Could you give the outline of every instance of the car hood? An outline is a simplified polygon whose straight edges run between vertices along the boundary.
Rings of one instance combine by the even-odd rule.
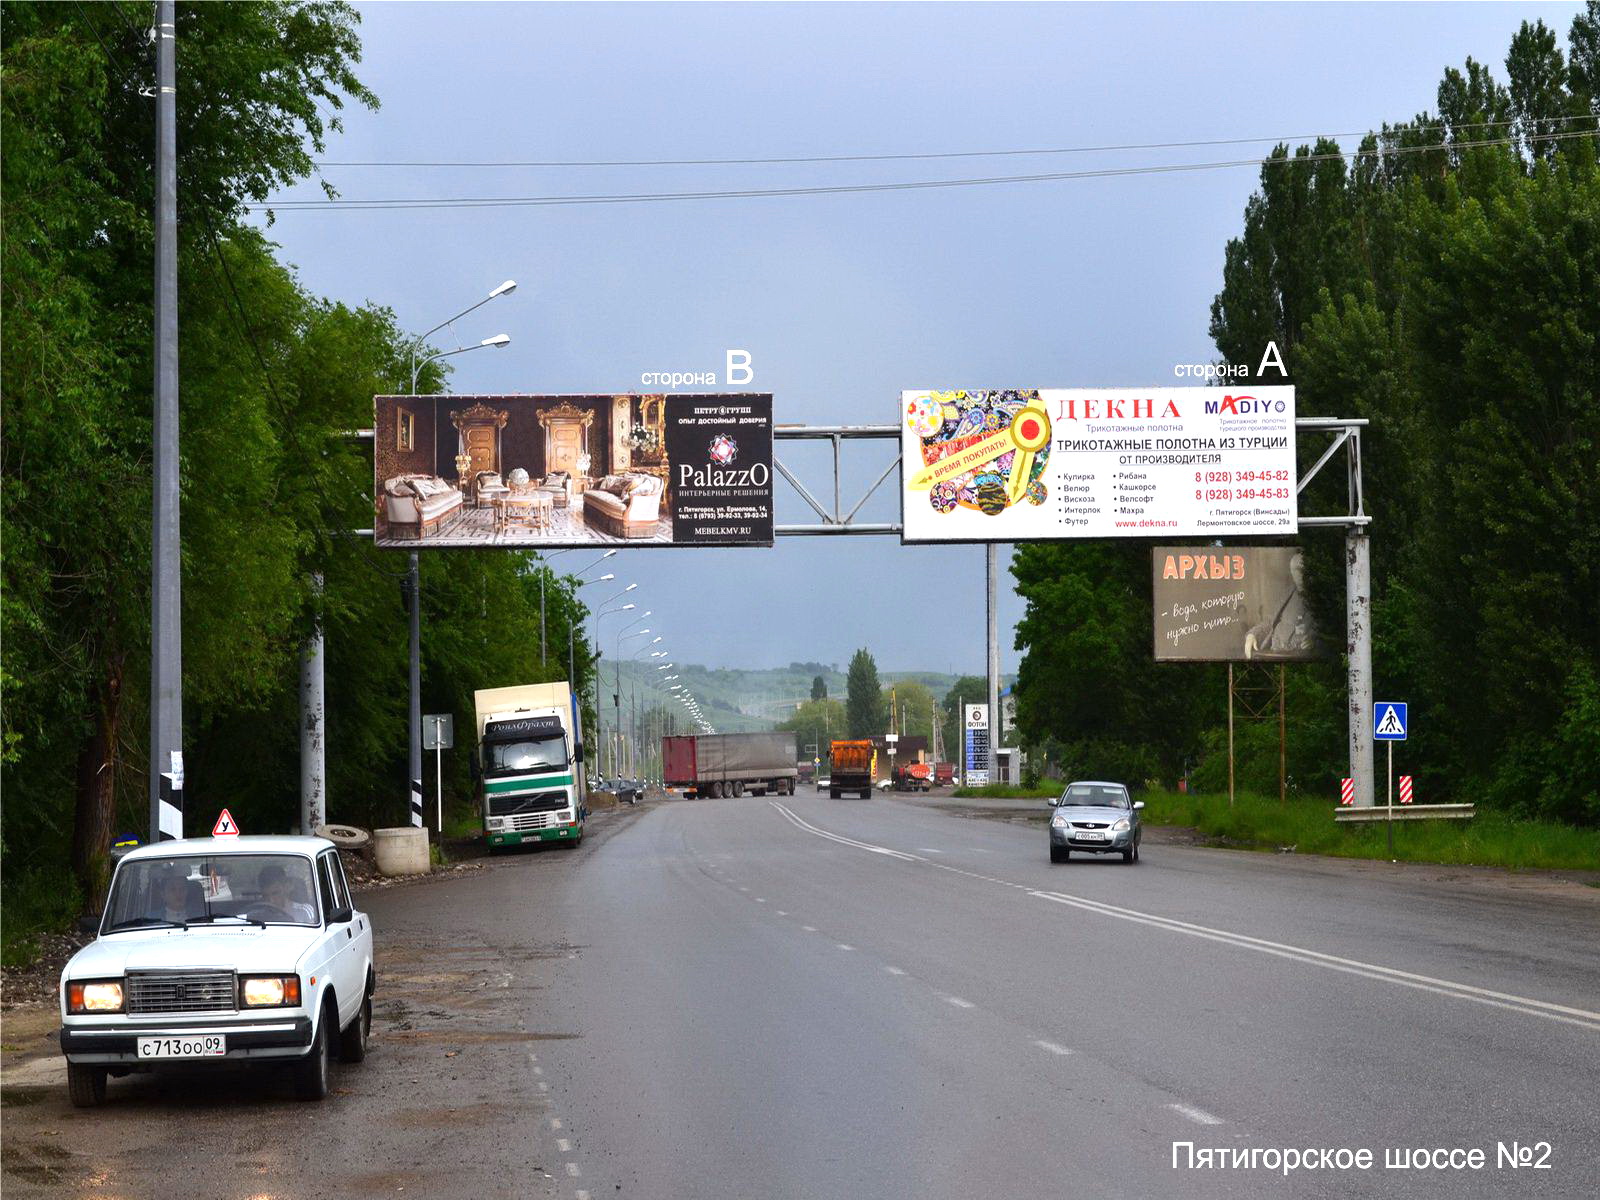
[[[183,929],[155,928],[104,935],[78,952],[65,967],[63,978],[113,977],[129,971],[212,968],[234,970],[293,969],[320,931],[310,927],[270,926],[231,926]]]
[[[1075,822],[1104,822],[1110,824],[1122,819],[1131,819],[1134,814],[1129,810],[1111,807],[1091,806],[1074,806],[1060,806],[1053,811],[1058,814],[1064,814],[1068,820]]]

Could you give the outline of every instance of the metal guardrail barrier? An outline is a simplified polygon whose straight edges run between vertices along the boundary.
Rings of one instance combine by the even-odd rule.
[[[1475,817],[1475,805],[1471,803],[1415,805],[1396,806],[1342,807],[1335,809],[1334,818],[1337,823],[1359,823],[1448,819],[1467,820]]]

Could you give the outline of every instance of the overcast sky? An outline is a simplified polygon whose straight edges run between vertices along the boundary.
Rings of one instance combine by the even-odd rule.
[[[779,423],[893,422],[902,388],[1172,385],[1174,364],[1212,361],[1207,311],[1257,171],[1236,169],[888,193],[510,209],[280,213],[271,233],[310,291],[342,301],[392,306],[403,326],[421,332],[511,277],[520,287],[460,324],[465,342],[505,332],[513,344],[456,358],[453,392],[638,392],[644,371],[721,371],[728,347],[752,353],[756,390],[773,392]],[[1503,54],[1520,20],[1541,17],[1563,37],[1578,5],[1030,5],[363,3],[361,77],[383,101],[377,114],[355,111],[327,149],[328,160],[610,160],[744,158],[1059,148],[1350,133],[1431,110],[1442,69],[1474,56],[1504,79]],[[983,549],[902,547],[895,538],[780,538],[775,549],[625,550],[612,561],[678,659],[716,666],[770,666],[801,659],[841,663],[865,644],[884,669],[983,669]],[[325,167],[345,198],[631,193],[964,178],[1246,158],[1267,152],[1271,141],[1249,145],[913,162],[603,168],[393,169]],[[848,454],[843,491],[848,506],[890,460],[881,443]],[[815,493],[832,492],[827,463],[779,448]],[[1002,664],[1015,670],[1011,628],[1022,609],[1002,574]],[[778,521],[808,521],[805,504],[780,480]],[[865,518],[896,520],[898,499],[887,484]]]

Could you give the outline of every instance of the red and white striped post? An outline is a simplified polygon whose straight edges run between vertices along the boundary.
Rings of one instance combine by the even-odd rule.
[[[1407,805],[1413,803],[1413,776],[1403,775],[1399,777],[1399,795],[1401,805]]]
[[[1353,806],[1354,802],[1354,779],[1347,777],[1342,779],[1341,784],[1341,795],[1340,804],[1343,806]]]

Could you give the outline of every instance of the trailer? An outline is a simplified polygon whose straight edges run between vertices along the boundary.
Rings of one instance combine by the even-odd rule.
[[[932,789],[933,770],[930,764],[913,762],[897,767],[894,772],[893,782],[894,790],[910,792],[926,792]]]
[[[935,783],[939,786],[949,786],[953,784],[955,772],[955,764],[950,762],[936,762],[935,767]]]
[[[661,743],[665,786],[685,789],[690,796],[718,798],[744,795],[747,790],[754,794],[794,794],[798,773],[795,734],[782,732],[667,736]]]

